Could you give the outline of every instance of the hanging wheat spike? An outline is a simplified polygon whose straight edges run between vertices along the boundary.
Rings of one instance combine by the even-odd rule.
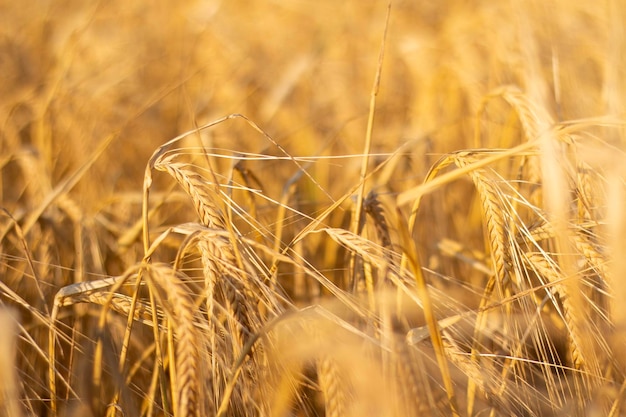
[[[483,214],[486,225],[487,237],[491,252],[493,263],[493,267],[497,282],[497,287],[501,290],[507,286],[511,278],[508,268],[511,263],[511,258],[508,246],[509,238],[507,225],[504,215],[505,211],[502,206],[502,202],[498,194],[497,187],[490,182],[485,175],[485,170],[481,168],[470,171],[469,175],[473,181],[480,198]],[[477,160],[477,155],[473,152],[461,152],[454,155],[454,160],[457,166],[464,167],[469,165]]]
[[[224,217],[218,207],[214,202],[214,195],[206,179],[183,163],[173,162],[173,157],[169,157],[158,161],[154,166],[155,169],[169,173],[182,187],[191,199],[203,225],[212,228],[226,230]]]
[[[590,242],[585,227],[579,227],[571,238],[573,242],[572,247],[576,249],[578,255],[588,268],[587,277],[595,284],[589,286],[589,303],[594,302],[595,297],[599,304],[594,307],[587,304],[581,306],[573,305],[568,295],[568,287],[563,283],[565,278],[556,261],[548,256],[546,252],[525,254],[523,259],[527,266],[543,277],[553,286],[561,301],[563,309],[563,317],[568,330],[568,338],[570,342],[570,353],[575,368],[590,371],[596,374],[600,368],[599,350],[590,355],[583,355],[583,347],[588,337],[584,335],[594,327],[602,330],[607,325],[605,316],[607,307],[603,305],[606,301],[602,295],[602,291],[610,282],[610,276],[606,264],[607,260],[598,247]],[[555,238],[555,232],[551,223],[546,222],[536,227],[531,229],[526,237],[518,240],[523,241],[527,247],[537,250],[539,243]],[[585,325],[583,332],[574,317],[581,314],[580,309],[583,307],[588,311],[584,314],[597,319],[590,325]],[[597,346],[603,350],[604,338],[600,332]]]

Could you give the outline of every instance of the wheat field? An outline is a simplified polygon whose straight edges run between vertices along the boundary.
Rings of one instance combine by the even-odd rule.
[[[120,1],[37,0],[24,3],[0,1],[0,417],[65,416],[242,416],[626,416],[626,268],[626,107],[626,6],[620,1],[513,0],[377,1]]]

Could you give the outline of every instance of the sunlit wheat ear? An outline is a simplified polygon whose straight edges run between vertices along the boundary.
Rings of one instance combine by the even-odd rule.
[[[573,305],[568,295],[568,289],[564,282],[564,277],[553,260],[549,259],[545,254],[535,253],[526,253],[523,260],[527,263],[527,267],[535,271],[543,277],[548,282],[552,284],[559,296],[562,306],[564,322],[567,327],[567,334],[570,344],[570,351],[572,363],[576,369],[588,371],[594,374],[600,367],[597,352],[591,355],[585,355],[586,350],[584,348],[585,344],[590,345],[586,340],[591,336],[585,331],[591,327],[587,326],[583,329],[580,328],[577,321],[572,316],[581,314],[573,309],[581,309],[580,305]]]
[[[487,238],[493,262],[493,267],[497,282],[497,288],[501,289],[508,285],[511,275],[509,272],[510,256],[508,230],[503,207],[502,198],[496,185],[486,177],[484,169],[477,169],[470,172],[469,174],[473,181],[480,198],[484,220],[486,225]],[[460,167],[467,166],[476,160],[476,155],[470,152],[462,152],[455,154],[455,163]]]
[[[221,390],[217,388],[225,379],[221,371],[220,367],[222,363],[231,363],[233,359],[227,360],[224,356],[227,349],[223,347],[224,341],[220,334],[226,332],[217,328],[214,318],[217,314],[217,310],[215,306],[215,288],[219,274],[219,268],[216,263],[212,258],[213,252],[209,244],[209,240],[200,240],[197,244],[201,254],[203,270],[207,321],[209,328],[208,334],[206,335],[209,348],[212,353],[212,357],[210,369],[210,374],[213,381],[213,400],[218,403]]]
[[[80,294],[71,301],[75,303],[82,302],[105,306],[127,318],[132,310],[133,320],[151,326],[155,325],[153,321],[154,316],[150,304],[143,302],[135,302],[133,307],[133,298],[126,295],[114,293],[110,294],[98,292]],[[157,317],[161,315],[161,311],[157,311]]]
[[[609,301],[606,294],[611,286],[611,277],[610,270],[607,265],[607,254],[602,253],[601,246],[590,241],[593,234],[583,225],[579,225],[570,237],[580,259],[581,265],[585,265],[576,278],[590,281],[585,292],[587,299],[583,305],[573,306],[569,299],[565,282],[557,262],[545,252],[540,253],[535,251],[526,254],[523,259],[528,267],[547,279],[549,283],[554,283],[554,288],[562,300],[564,315],[569,331],[573,329],[574,333],[569,335],[572,345],[572,357],[575,361],[575,366],[581,369],[587,369],[596,372],[600,363],[600,352],[605,351],[607,357],[611,356],[604,345],[606,341],[605,334],[601,331],[592,339],[584,335],[599,329],[604,329],[609,325],[607,313]],[[529,230],[526,244],[532,249],[537,250],[542,242],[555,238],[555,232],[551,223],[547,222]],[[598,350],[590,355],[590,363],[585,365],[579,349],[575,347],[580,346],[586,340],[593,340],[593,344],[597,345]],[[585,315],[590,322],[581,329],[571,317],[573,308],[579,314]]]
[[[584,257],[589,266],[597,274],[610,284],[610,268],[608,267],[609,257],[604,247],[597,242],[593,242],[594,238],[593,228],[598,226],[597,221],[591,221],[588,225],[584,224],[576,225],[576,229],[573,238],[573,243],[578,252]],[[526,234],[520,236],[519,242],[532,242],[539,243],[543,241],[555,238],[555,232],[553,226],[550,222],[544,222],[528,230]]]
[[[493,294],[500,299],[511,293],[512,279],[516,279],[517,274],[511,273],[511,256],[509,231],[501,192],[496,183],[487,177],[487,168],[472,169],[468,174],[473,182],[480,199],[482,216],[486,231],[486,252],[491,253],[494,275],[490,277],[485,288],[479,309],[483,309],[492,302]],[[487,314],[482,312],[478,314],[475,327],[470,359],[472,363],[461,365],[471,376],[480,360],[479,351],[483,341],[483,330],[487,324]],[[478,388],[485,393],[485,387],[481,380],[470,378],[468,382],[467,398],[468,402],[467,411],[472,414]],[[474,152],[458,152],[451,156],[458,167],[463,168],[477,161],[478,154]],[[505,305],[505,310],[510,314],[510,305]],[[514,282],[515,286],[519,289],[519,282]]]
[[[237,267],[238,263],[236,259],[235,250],[229,240],[224,237],[219,236],[210,238],[199,245],[205,274],[205,282],[209,307],[213,310],[215,293],[216,288],[220,290],[226,308],[229,312],[229,326],[231,326],[231,336],[236,342],[233,347],[236,358],[244,342],[246,333],[249,333],[248,319],[245,310],[246,303],[243,297],[244,290],[245,274]],[[215,201],[215,194],[205,179],[186,164],[173,162],[173,155],[162,159],[158,159],[154,165],[155,169],[167,172],[179,183],[190,197],[202,223],[208,227],[221,230],[226,230],[225,220]]]
[[[579,254],[581,254],[590,269],[589,272],[595,274],[603,281],[602,284],[610,287],[611,283],[611,278],[610,269],[608,265],[609,257],[604,247],[597,242],[593,242],[594,237],[593,228],[598,225],[595,221],[590,223],[588,229],[584,224],[578,225],[572,238],[574,246]],[[517,239],[520,243],[524,243],[534,247],[544,241],[555,238],[555,232],[553,226],[550,222],[544,222],[539,225],[529,229]]]
[[[201,373],[205,367],[201,353],[202,335],[194,324],[195,305],[184,282],[186,278],[166,264],[156,264],[148,266],[146,277],[150,290],[166,313],[170,325],[175,336],[175,352],[169,352],[170,357],[174,358],[175,372],[172,376],[172,390],[174,398],[174,415],[182,417],[200,417],[206,414],[207,393],[201,391]]]
[[[173,157],[169,157],[158,161],[154,166],[155,169],[169,173],[181,186],[190,197],[203,225],[208,227],[226,230],[224,217],[215,201],[215,197],[214,193],[206,179],[193,170],[189,168],[188,164],[175,162],[172,161]]]

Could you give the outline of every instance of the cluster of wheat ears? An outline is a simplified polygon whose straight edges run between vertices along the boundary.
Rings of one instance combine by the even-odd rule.
[[[295,2],[269,9],[240,2],[181,6],[171,2],[149,9],[58,1],[27,7],[3,6],[0,68],[7,81],[0,90],[0,416],[412,416],[616,416],[625,414],[626,380],[626,215],[623,100],[626,95],[623,20],[626,9],[618,0],[589,6],[588,2],[444,2],[434,5]],[[215,118],[214,103],[247,112]],[[268,74],[286,67],[277,81]],[[317,53],[301,52],[316,43]]]

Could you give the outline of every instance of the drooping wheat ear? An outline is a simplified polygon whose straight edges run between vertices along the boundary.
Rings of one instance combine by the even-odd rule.
[[[150,290],[166,313],[175,336],[175,352],[169,352],[175,358],[173,362],[175,370],[172,376],[174,403],[174,415],[182,417],[198,417],[206,415],[205,403],[206,395],[203,395],[200,389],[200,372],[203,368],[200,350],[202,336],[194,324],[194,303],[184,282],[185,278],[180,271],[176,271],[166,264],[155,264],[149,266],[146,277]]]
[[[476,169],[468,173],[473,181],[480,198],[484,220],[487,227],[487,235],[493,262],[493,267],[496,277],[496,287],[501,289],[508,285],[510,275],[507,266],[511,264],[508,244],[509,240],[508,235],[508,230],[504,214],[505,212],[499,191],[496,185],[486,177],[484,169]],[[464,167],[476,161],[476,155],[471,152],[461,152],[455,155],[455,162],[457,166]]]
[[[470,358],[473,364],[467,366],[467,370],[477,366],[480,361],[479,350],[483,343],[483,330],[487,324],[487,316],[485,308],[492,300],[494,289],[501,300],[510,291],[511,278],[517,279],[517,275],[511,273],[511,251],[508,243],[510,239],[509,235],[510,231],[505,216],[507,212],[504,206],[500,189],[495,182],[489,179],[486,172],[486,168],[473,169],[468,173],[473,182],[480,199],[482,216],[486,227],[488,247],[492,259],[494,275],[490,277],[485,288],[479,307],[481,311],[477,316]],[[455,164],[460,168],[465,167],[477,161],[477,153],[471,152],[460,152],[453,155]],[[468,413],[472,414],[477,388],[484,389],[477,380],[470,378],[468,382]],[[509,315],[511,307],[509,303],[504,306]],[[519,287],[517,280],[514,284]]]
[[[376,233],[382,252],[382,256],[385,262],[374,266],[379,270],[378,277],[376,284],[372,270],[372,265],[367,259],[363,259],[365,282],[370,307],[374,309],[376,305],[375,287],[380,287],[389,282],[387,274],[391,260],[389,253],[391,249],[391,241],[388,227],[382,207],[376,193],[372,189],[363,203],[363,210],[373,220]],[[366,225],[365,220],[362,224]]]
[[[171,156],[158,161],[154,166],[155,169],[169,173],[181,186],[191,198],[197,213],[203,225],[213,228],[226,230],[224,217],[215,201],[214,194],[206,180],[199,174],[193,170],[189,168],[188,164],[173,162]]]
[[[382,266],[386,266],[386,278],[399,288],[403,290],[408,296],[417,300],[413,290],[408,288],[414,285],[414,278],[405,272],[401,273],[397,260],[398,255],[359,235],[356,235],[347,230],[339,228],[325,228],[319,230],[325,232],[335,241],[363,258],[363,260],[378,268]]]
[[[115,293],[111,294],[106,292],[83,292],[72,296],[70,300],[65,301],[73,304],[80,303],[87,303],[105,306],[118,313],[126,317],[133,311],[133,320],[151,326],[156,325],[152,322],[154,317],[150,304],[136,300],[133,307],[133,298],[123,294]],[[161,315],[161,311],[157,311],[157,317]]]
[[[367,239],[362,236],[354,234],[346,229],[338,228],[324,228],[320,230],[325,232],[335,241],[374,265],[380,265],[385,262],[383,255],[384,252],[386,252],[384,248],[372,241]],[[392,256],[391,252],[388,256]]]
[[[251,291],[246,291],[246,285],[247,279],[246,272],[238,268],[229,242],[226,237],[207,234],[206,236],[200,236],[198,243],[204,270],[206,298],[208,314],[214,317],[220,317],[226,330],[225,334],[219,335],[213,330],[209,336],[209,340],[212,351],[213,363],[211,370],[213,377],[213,387],[216,397],[216,403],[219,401],[232,366],[242,354],[245,345],[251,335],[256,309],[256,298]],[[258,387],[253,387],[258,376],[254,364],[259,355],[254,355],[253,360],[248,362],[249,366],[244,369],[244,376],[234,387],[230,403],[232,407],[247,410],[257,408],[257,397]]]
[[[607,254],[603,251],[602,247],[592,242],[591,236],[593,235],[590,229],[598,223],[591,221],[588,228],[584,223],[578,226],[573,237],[573,242],[576,249],[584,258],[589,267],[603,280],[605,285],[611,286],[611,279],[610,268],[607,266],[608,258]],[[553,225],[549,222],[544,222],[537,226],[528,230],[529,234],[518,237],[518,242],[534,243],[555,238],[555,233]]]
[[[599,384],[602,368],[611,354],[604,334],[600,329],[606,328],[607,323],[608,301],[604,289],[611,286],[611,277],[606,265],[607,257],[602,252],[601,247],[593,243],[593,229],[598,222],[579,218],[580,224],[572,226],[574,230],[567,237],[579,260],[585,262],[587,266],[579,265],[575,267],[576,275],[567,278],[586,281],[588,285],[588,293],[573,293],[558,261],[542,250],[538,252],[532,250],[522,256],[525,268],[534,271],[546,284],[550,284],[561,301],[562,318],[567,330],[569,354],[574,367],[585,372],[579,375],[594,377],[582,380],[583,383]],[[552,241],[557,238],[554,225],[550,222],[545,222],[529,230],[522,240],[525,247],[540,249],[539,242],[544,241]],[[586,289],[581,286],[579,292]],[[587,301],[582,302],[586,297]]]
[[[385,299],[380,297],[382,301],[381,306],[381,317],[383,324],[383,340],[393,346],[401,362],[394,358],[393,362],[397,367],[397,374],[401,379],[400,387],[407,402],[416,406],[418,410],[424,409],[425,402],[419,399],[419,391],[428,387],[420,387],[414,365],[415,361],[411,360],[410,354],[404,341],[397,341],[392,328],[392,323],[398,323],[398,318],[402,316],[402,294],[405,290],[404,286],[396,285],[397,295],[395,313],[391,312]],[[379,285],[400,281],[392,279],[395,277],[394,268],[397,264],[396,260],[391,256],[392,244],[389,227],[385,215],[383,207],[376,193],[371,190],[364,203],[364,210],[374,221],[377,237],[383,250],[382,255],[385,262],[380,268],[384,268]]]
[[[215,285],[218,281],[219,269],[216,263],[210,256],[213,252],[209,243],[210,240],[200,239],[197,246],[200,251],[203,269],[205,298],[208,329],[208,347],[212,353],[212,360],[210,372],[213,383],[213,400],[218,403],[220,390],[216,389],[216,385],[224,381],[223,374],[220,370],[221,363],[231,363],[232,359],[228,361],[224,358],[219,356],[224,354],[225,349],[222,348],[222,338],[218,336],[220,332],[216,327],[216,322],[212,319],[216,317],[215,300]]]
[[[612,275],[608,266],[608,256],[604,251],[602,246],[594,242],[593,228],[598,223],[594,221],[589,221],[577,226],[570,238],[577,253],[586,262],[586,268],[580,271],[588,278],[596,283],[589,288],[592,294],[592,301],[594,297],[598,304],[597,310],[600,314],[597,319],[604,320],[599,317],[606,313],[607,305],[609,301],[606,296],[604,290],[612,288]],[[518,243],[531,247],[536,247],[539,242],[556,238],[554,227],[550,222],[545,222],[527,231],[527,235],[522,235],[517,239]],[[589,308],[588,313],[593,314],[594,308]],[[601,325],[597,321],[592,325]]]
[[[206,239],[206,243],[199,246],[206,275],[205,279],[207,295],[215,296],[215,289],[219,287],[230,316],[229,324],[232,328],[231,336],[236,338],[236,342],[233,347],[236,358],[245,341],[245,334],[249,333],[249,324],[245,310],[246,304],[243,296],[245,277],[238,267],[235,251],[230,241],[224,237],[211,237]],[[185,164],[171,161],[174,156],[157,159],[154,165],[155,169],[167,172],[179,183],[191,198],[203,225],[214,229],[227,230],[224,217],[215,201],[214,193],[204,178]],[[207,297],[207,303],[212,304],[212,298]],[[210,304],[210,312],[215,306]]]
[[[553,284],[555,289],[559,296],[563,307],[563,318],[568,331],[567,333],[570,347],[570,353],[573,365],[576,369],[590,371],[595,375],[600,370],[597,355],[593,354],[587,354],[589,343],[584,342],[590,336],[581,330],[577,317],[581,314],[573,310],[581,306],[572,305],[571,299],[569,298],[568,289],[563,280],[564,278],[557,264],[544,253],[529,252],[524,254],[523,259],[527,267],[541,276],[549,283]]]
[[[246,340],[250,334],[250,325],[247,312],[248,308],[248,303],[252,300],[247,300],[244,294],[244,287],[241,281],[236,277],[228,275],[223,277],[222,289],[226,305],[227,310],[229,314],[229,324],[231,324],[232,330],[237,336],[237,345],[235,345],[235,353],[238,357]]]

